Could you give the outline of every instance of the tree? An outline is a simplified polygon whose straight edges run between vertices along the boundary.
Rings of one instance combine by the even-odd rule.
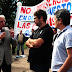
[[[6,25],[8,25],[8,27],[13,27],[14,26],[14,22],[16,13],[15,14],[16,10],[16,6],[15,1],[11,0],[1,0],[0,3],[1,11],[0,9],[0,14],[1,14],[5,15],[6,19]]]
[[[17,1],[13,0],[0,0],[0,14],[4,14],[6,18],[6,25],[9,27],[14,27],[14,24],[16,15],[17,5]],[[23,6],[33,6],[38,4],[44,0],[18,0],[21,1]]]

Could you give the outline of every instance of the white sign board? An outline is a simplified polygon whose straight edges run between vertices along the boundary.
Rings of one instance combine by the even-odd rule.
[[[52,27],[54,27],[54,14],[56,10],[57,12],[57,10],[65,8],[69,10],[71,14],[72,12],[72,0],[45,0],[43,1],[39,4],[35,6],[21,6],[17,7],[17,11],[16,16],[14,29],[15,35],[19,33],[21,29],[25,35],[25,36],[29,37],[31,33],[31,29],[36,29],[39,27],[35,26],[35,25],[33,21],[34,21],[34,15],[33,15],[35,11],[39,10],[37,9],[42,9],[46,11],[47,15],[47,24],[48,24]],[[72,23],[72,20],[71,21]]]

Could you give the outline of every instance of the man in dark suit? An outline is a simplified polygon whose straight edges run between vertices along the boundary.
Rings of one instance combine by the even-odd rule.
[[[9,30],[9,29],[5,27],[5,16],[4,15],[0,15],[0,72],[1,72],[1,67],[2,69],[2,71],[5,72],[11,72],[11,67],[12,59],[11,48],[10,44],[13,44],[11,45],[15,46],[17,42],[13,37],[14,37],[14,33],[13,29]],[[3,30],[3,28],[4,28],[4,29]]]

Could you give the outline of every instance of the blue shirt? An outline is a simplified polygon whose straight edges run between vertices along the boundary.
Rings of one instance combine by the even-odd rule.
[[[68,57],[66,49],[72,47],[72,29],[70,25],[66,26],[62,31],[64,31],[56,40],[55,39],[53,51],[52,58],[51,70],[54,71],[58,71],[59,69],[64,63],[67,57]],[[71,69],[70,67],[68,71],[65,72],[72,72],[72,66]],[[63,30],[68,29],[66,31]]]

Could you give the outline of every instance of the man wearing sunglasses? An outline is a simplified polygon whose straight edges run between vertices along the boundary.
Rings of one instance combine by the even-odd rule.
[[[11,69],[12,57],[10,44],[13,44],[11,45],[15,46],[17,42],[14,38],[13,40],[14,34],[14,33],[13,29],[9,30],[10,29],[4,29],[5,27],[5,20],[6,22],[5,17],[4,15],[0,15],[0,72],[1,72],[1,68],[3,72],[11,72]]]
[[[34,21],[36,25],[36,26],[40,27],[38,29],[34,31],[30,37],[26,42],[26,46],[30,48],[29,52],[28,61],[29,63],[30,61],[30,69],[34,71],[35,72],[49,72],[50,63],[51,59],[52,46],[53,36],[53,31],[51,27],[47,24],[46,25],[47,16],[46,12],[40,9],[41,10],[37,10],[34,14]]]

